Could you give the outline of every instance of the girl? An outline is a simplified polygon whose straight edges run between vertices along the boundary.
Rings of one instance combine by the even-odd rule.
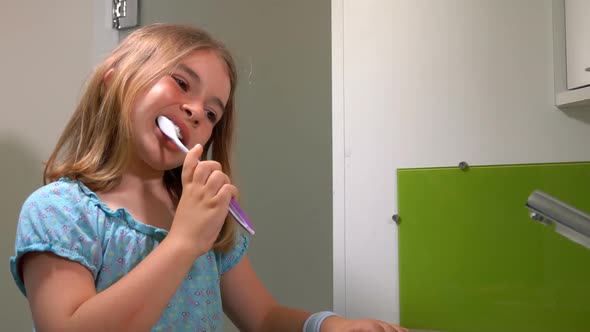
[[[248,238],[239,232],[234,221],[227,217],[230,199],[237,196],[237,189],[231,184],[230,151],[234,120],[235,64],[226,48],[203,31],[185,26],[155,24],[137,30],[124,40],[95,71],[80,102],[49,159],[44,172],[44,186],[29,196],[22,208],[16,239],[16,254],[11,259],[11,270],[16,282],[29,301],[35,328],[40,331],[222,331],[222,308],[241,331],[406,331],[400,327],[376,320],[347,320],[327,311],[314,314],[279,306],[258,279],[247,257]],[[160,131],[155,120],[163,114],[176,124],[184,145],[192,148],[186,155]]]

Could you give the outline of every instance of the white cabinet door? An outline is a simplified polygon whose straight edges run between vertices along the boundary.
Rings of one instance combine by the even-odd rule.
[[[565,0],[566,45],[567,69],[567,89],[573,89],[590,85],[590,0]]]

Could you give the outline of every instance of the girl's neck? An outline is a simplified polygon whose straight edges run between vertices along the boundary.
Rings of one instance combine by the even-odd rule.
[[[163,173],[158,177],[152,177],[138,176],[137,174],[125,172],[121,177],[120,181],[114,190],[122,192],[156,192],[165,189],[163,179]]]
[[[126,165],[116,186],[105,192],[98,193],[104,200],[127,201],[126,197],[135,200],[139,197],[145,198],[154,197],[158,197],[163,198],[169,195],[163,180],[164,171],[156,171],[148,167],[144,164],[140,162],[133,162]]]
[[[119,190],[136,192],[134,191],[159,191],[164,188],[163,178],[164,172],[162,171],[155,170],[149,167],[142,161],[136,161],[134,162],[130,162],[125,168],[122,174],[121,179],[118,185]]]
[[[107,206],[113,210],[124,208],[137,220],[156,227],[164,229],[169,229],[175,209],[175,206],[170,197],[163,180],[163,172],[138,172],[136,168],[131,167],[127,167],[123,173],[119,182],[115,188],[106,192],[97,193],[100,198]]]

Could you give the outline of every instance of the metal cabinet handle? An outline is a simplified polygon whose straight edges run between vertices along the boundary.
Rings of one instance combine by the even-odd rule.
[[[587,67],[585,70],[585,71],[590,72],[590,67]]]

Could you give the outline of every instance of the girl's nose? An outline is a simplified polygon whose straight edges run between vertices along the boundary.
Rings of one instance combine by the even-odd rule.
[[[186,104],[183,106],[183,110],[189,119],[189,120],[195,124],[199,124],[204,113],[203,108],[198,105],[199,104]]]

